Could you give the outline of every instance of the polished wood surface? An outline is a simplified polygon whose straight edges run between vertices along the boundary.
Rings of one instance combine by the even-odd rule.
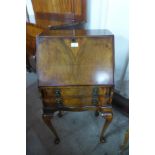
[[[43,120],[48,126],[54,134],[56,138],[56,143],[61,142],[49,118],[55,111],[59,111],[62,117],[62,111],[76,111],[93,110],[97,113],[101,112],[106,121],[102,128],[100,136],[100,141],[101,143],[105,142],[105,133],[113,118],[111,104],[113,95],[114,81],[114,36],[107,30],[57,30],[53,31],[51,30],[47,30],[40,34],[37,38],[37,52],[36,57],[37,63],[38,85],[41,93],[41,97],[43,102]]]
[[[62,30],[58,29],[60,30],[46,30],[41,33],[39,37],[39,38],[54,37],[54,38],[57,37],[65,38],[68,37],[66,38],[70,37],[68,38],[81,37],[98,37],[96,38],[103,37],[114,37],[112,33],[108,30],[104,29],[90,29],[92,30],[88,29],[70,29],[72,30],[68,29]]]
[[[58,39],[54,36],[46,36],[42,37],[42,35],[38,37],[37,60],[37,66],[39,82],[39,86],[56,86],[79,85],[113,85],[114,81],[113,80],[113,70],[114,66],[113,61],[113,36],[111,35],[107,36],[95,37],[93,35],[88,37],[81,37],[71,36],[73,37],[61,39],[57,35]],[[71,47],[73,41],[72,38],[74,38],[78,44],[78,47]],[[67,31],[68,33],[72,33],[72,31]],[[79,30],[75,31],[78,32]]]
[[[29,56],[34,56],[36,52],[36,36],[40,34],[42,32],[43,32],[44,29],[40,27],[33,24],[27,23],[26,24],[26,52],[28,55]]]
[[[74,86],[76,87],[54,87],[56,88],[50,87],[40,87],[40,90],[42,94],[42,99],[43,101],[45,106],[52,107],[56,107],[56,101],[55,103],[56,97],[55,92],[58,88],[62,91],[61,92],[63,103],[64,106],[74,107],[89,106],[93,105],[92,100],[92,96],[93,88],[95,87],[91,86]],[[103,106],[108,104],[110,105],[112,97],[111,93],[111,89],[113,88],[105,87],[99,87],[98,96],[98,106]]]
[[[32,0],[32,5],[34,13],[34,20],[32,24],[29,16],[30,16],[28,11],[26,7],[26,21],[27,19],[26,28],[26,62],[27,70],[29,71],[34,70],[30,62],[30,58],[36,54],[36,35],[37,35],[41,32],[46,29],[68,29],[79,28],[83,27],[83,23],[85,22],[86,18],[86,0]]]
[[[38,26],[34,24],[26,23],[26,66],[28,71],[32,71],[33,69],[30,63],[30,59],[34,56],[35,56],[36,52],[36,36],[40,34],[40,33],[44,31],[44,29],[43,28]]]
[[[104,143],[105,142],[105,138],[104,135],[106,131],[106,130],[109,126],[112,121],[113,116],[112,113],[106,113],[102,116],[105,118],[105,123],[102,128],[100,138],[100,142]]]
[[[30,58],[36,54],[36,35],[37,35],[41,32],[46,29],[66,29],[81,28],[86,19],[86,0],[32,0],[32,4],[34,13],[35,22],[32,24],[29,18],[29,14],[27,8],[26,11],[27,18],[26,31],[26,62],[27,70],[29,71],[34,70],[31,68],[33,68],[30,63]]]
[[[35,15],[36,24],[41,26],[44,27],[60,25],[69,24],[75,22],[84,22],[86,19],[86,0],[45,0],[32,0],[32,3]]]

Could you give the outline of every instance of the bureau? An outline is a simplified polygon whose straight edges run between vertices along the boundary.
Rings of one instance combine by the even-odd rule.
[[[100,142],[104,143],[105,139],[105,132],[112,120],[112,108],[111,104],[112,100],[114,85],[114,36],[107,30],[87,30],[82,29],[78,30],[49,30],[45,31],[38,36],[37,37],[37,50],[36,59],[37,67],[38,83],[38,87],[40,91],[43,105],[43,113],[42,117],[44,121],[54,134],[56,138],[55,143],[59,144],[60,139],[51,121],[54,112],[59,111],[59,117],[62,111],[73,111],[73,112],[90,110],[95,111],[96,116],[100,113],[105,118],[105,122],[101,130],[100,138]]]

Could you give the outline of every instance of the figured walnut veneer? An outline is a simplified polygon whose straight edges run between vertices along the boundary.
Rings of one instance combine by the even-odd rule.
[[[36,24],[45,28],[47,28],[50,24],[50,26],[54,26],[70,24],[74,22],[81,22],[79,23],[86,21],[86,0],[32,0],[32,3],[35,16]]]
[[[93,105],[92,100],[92,96],[93,88],[95,87],[91,86],[75,86],[77,87],[57,87],[53,88],[49,87],[41,87],[40,89],[42,93],[42,99],[45,106],[51,107],[55,107],[57,106],[55,101],[56,99],[56,97],[55,92],[57,88],[59,88],[61,91],[61,95],[62,101],[64,106],[76,107],[89,106]],[[104,106],[108,104],[109,104],[110,106],[112,97],[111,90],[109,87],[100,87],[98,91],[98,106]]]
[[[101,131],[100,141],[104,143],[104,134],[107,128],[112,120],[112,109],[111,105],[113,93],[114,81],[114,36],[106,30],[96,30],[92,31],[88,30],[58,30],[50,31],[46,31],[41,34],[37,37],[37,69],[39,90],[40,90],[42,96],[43,106],[43,120],[50,128],[56,136],[56,142],[57,144],[60,140],[50,120],[52,115],[55,111],[59,111],[60,116],[62,116],[62,111],[77,111],[92,110],[96,110],[96,116],[100,111],[106,120],[104,125]]]
[[[113,85],[113,37],[100,38],[94,37],[76,37],[76,41],[79,45],[79,47],[71,47],[72,38],[58,38],[50,37],[52,38],[46,37],[48,38],[41,38],[38,40],[39,44],[38,47],[37,64],[38,70],[39,86],[45,86],[80,85]]]

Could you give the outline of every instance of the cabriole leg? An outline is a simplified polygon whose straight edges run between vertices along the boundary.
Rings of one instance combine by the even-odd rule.
[[[100,138],[100,142],[103,143],[105,142],[105,132],[108,127],[112,121],[112,113],[106,113],[104,114],[103,115],[104,119],[105,117],[105,123],[102,128]]]
[[[127,145],[129,142],[129,129],[125,132],[123,144],[120,146],[121,152],[123,152],[127,146]]]
[[[60,140],[60,138],[59,138],[57,133],[55,129],[52,124],[51,120],[52,116],[50,115],[43,114],[42,116],[43,120],[47,126],[48,126],[55,136],[56,137],[55,140],[55,144],[59,144]]]

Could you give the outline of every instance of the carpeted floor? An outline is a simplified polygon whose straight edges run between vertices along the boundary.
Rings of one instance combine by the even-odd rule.
[[[128,117],[127,117],[120,113],[117,109],[113,108],[113,120],[109,128],[106,133],[106,143],[102,144],[99,143],[99,136],[101,128],[104,122],[104,120],[101,116],[97,117],[94,116],[94,112],[65,112],[63,117],[59,118],[56,113],[54,118],[53,123],[61,139],[61,143],[57,145],[54,144],[54,136],[48,128],[43,122],[41,118],[42,110],[42,105],[39,92],[37,88],[37,78],[36,74],[32,73],[27,73],[27,81],[26,85],[27,85],[26,91],[27,101],[26,100],[27,106],[27,118],[26,122],[27,130],[27,155],[118,155],[120,154],[125,155],[129,154],[128,146],[125,151],[121,153],[119,148],[123,141],[125,132],[128,128]]]

